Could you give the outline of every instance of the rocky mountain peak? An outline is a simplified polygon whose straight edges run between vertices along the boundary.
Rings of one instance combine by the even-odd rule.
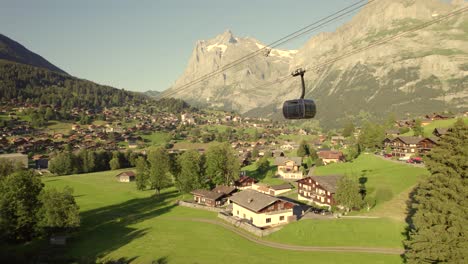
[[[227,44],[232,43],[230,44],[237,43],[237,41],[230,29],[227,30],[221,34],[215,37],[215,41],[222,44]]]

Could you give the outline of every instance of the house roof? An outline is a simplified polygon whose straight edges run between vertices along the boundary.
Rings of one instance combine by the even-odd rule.
[[[125,176],[131,177],[135,177],[135,173],[132,171],[125,171],[127,172],[118,173],[120,174],[116,175],[116,177]]]
[[[441,134],[439,135],[443,135],[447,134],[449,129],[447,128],[435,128],[434,131],[434,133]]]
[[[418,144],[421,140],[425,139],[421,137],[409,136],[399,136],[401,137],[397,137],[396,139],[400,139],[403,143],[408,144]]]
[[[239,184],[249,181],[257,182],[257,180],[251,177],[247,176],[242,176],[235,182],[238,184]]]
[[[289,161],[293,161],[294,163],[294,165],[299,165],[299,167],[302,163],[302,158],[300,157],[276,157],[275,160],[274,165],[280,166],[278,165],[283,165],[287,162]]]
[[[310,176],[310,178],[316,182],[326,190],[332,193],[335,193],[337,188],[338,181],[344,176],[342,175],[329,175],[327,176]]]
[[[329,150],[331,151],[320,151],[318,152],[318,156],[323,159],[339,159],[343,157],[343,153],[340,151],[335,151]]]
[[[191,192],[193,195],[197,195],[202,196],[209,199],[216,200],[217,200],[223,196],[224,196],[224,193],[220,193],[207,190],[203,189],[196,189],[198,190],[194,190]]]
[[[237,189],[233,186],[230,186],[220,185],[211,190],[213,192],[224,194],[228,195],[235,191]]]
[[[237,204],[252,211],[257,212],[270,205],[278,201],[285,201],[276,197],[264,194],[253,190],[248,189],[241,192],[234,194],[230,199],[232,202]]]
[[[291,189],[292,187],[289,183],[286,183],[278,185],[270,186],[270,189],[276,190],[280,190]]]

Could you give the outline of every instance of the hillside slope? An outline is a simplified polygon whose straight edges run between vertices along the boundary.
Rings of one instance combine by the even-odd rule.
[[[29,50],[19,43],[11,39],[4,35],[0,34],[0,59],[6,60],[10,61],[29,65],[43,68],[63,74],[68,74],[39,55]]]

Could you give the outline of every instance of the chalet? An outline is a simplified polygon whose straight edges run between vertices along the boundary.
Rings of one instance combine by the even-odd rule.
[[[438,114],[434,113],[435,114],[427,115],[425,117],[426,119],[431,120],[445,120],[451,118],[451,116],[442,114]]]
[[[227,201],[227,197],[231,195],[236,191],[236,187],[232,186],[230,186],[220,185],[211,190],[198,189],[191,192],[192,193],[194,198],[194,202],[208,206],[213,207],[222,206]]]
[[[449,131],[449,129],[447,128],[435,128],[432,134],[437,137],[441,137],[448,133]]]
[[[269,185],[261,183],[256,183],[252,185],[252,189],[262,193],[267,194],[274,196],[276,196],[285,193],[289,191],[293,188],[290,183],[286,183],[278,185]]]
[[[302,158],[300,157],[291,157],[293,158],[285,157],[277,157],[274,164],[279,167],[277,172],[279,176],[285,179],[300,179],[304,176],[303,175],[301,168],[302,162]]]
[[[326,150],[322,150],[317,153],[318,157],[322,160],[322,162],[326,165],[333,162],[336,163],[341,162],[345,160],[343,153],[340,151]]]
[[[433,138],[428,138],[409,136],[403,137],[405,136],[401,136],[394,139],[390,142],[385,143],[386,146],[390,146],[392,149],[392,155],[399,157],[409,157],[421,153],[425,153],[431,150],[437,143],[437,139]]]
[[[220,206],[224,203],[222,197],[223,199],[224,195],[223,193],[214,192],[209,190],[200,189],[196,189],[198,190],[194,190],[190,193],[193,195],[194,201],[195,203],[202,204],[207,206],[214,207]]]
[[[235,181],[234,185],[239,189],[243,190],[244,189],[252,188],[252,185],[257,182],[257,180],[251,177],[244,175],[243,175],[236,181]]]
[[[134,172],[130,171],[126,171],[126,172],[119,173],[116,177],[119,182],[130,182],[135,180],[136,178],[136,176]]]
[[[229,199],[232,204],[232,212],[233,216],[243,219],[247,219],[249,223],[258,227],[266,227],[279,225],[288,223],[297,219],[293,212],[293,209],[296,204],[276,197],[257,192],[253,190],[248,189],[235,194]]]
[[[0,159],[5,159],[11,161],[11,162],[20,163],[26,168],[28,167],[28,156],[24,154],[18,153],[13,153],[11,154],[2,154],[0,155]]]
[[[228,196],[233,194],[236,190],[236,187],[232,186],[220,185],[211,190],[213,192],[220,193],[224,195],[224,196]]]
[[[338,182],[343,176],[339,175],[319,176],[313,176],[309,175],[309,176],[303,179],[297,181],[298,185],[298,199],[314,203],[320,206],[325,206],[330,207],[336,204],[334,199],[334,195],[336,192]]]

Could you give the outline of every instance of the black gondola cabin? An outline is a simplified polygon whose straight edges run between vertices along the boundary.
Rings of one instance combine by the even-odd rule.
[[[283,107],[283,116],[287,119],[305,119],[314,118],[316,114],[316,106],[313,100],[301,99],[296,99],[292,100],[289,100],[284,102]]]

